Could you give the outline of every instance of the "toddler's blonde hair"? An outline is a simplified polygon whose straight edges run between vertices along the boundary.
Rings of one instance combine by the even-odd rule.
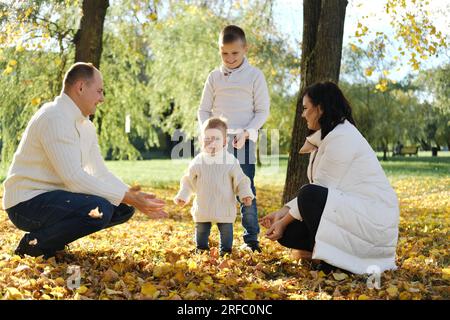
[[[227,125],[226,119],[222,117],[213,117],[209,119],[203,124],[202,133],[203,133],[208,129],[218,129],[222,131],[224,139],[226,139],[228,126]]]

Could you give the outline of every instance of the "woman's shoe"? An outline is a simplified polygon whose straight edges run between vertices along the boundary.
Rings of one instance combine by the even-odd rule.
[[[321,271],[325,273],[326,274],[328,274],[337,270],[338,270],[338,268],[329,264],[324,261],[321,261],[321,262],[317,264],[313,264],[313,269],[317,271]]]

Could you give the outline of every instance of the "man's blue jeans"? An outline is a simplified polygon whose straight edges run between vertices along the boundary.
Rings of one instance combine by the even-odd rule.
[[[256,191],[254,183],[255,172],[256,156],[255,143],[247,138],[244,148],[238,149],[234,148],[232,144],[234,137],[233,135],[229,135],[228,147],[228,151],[233,154],[239,161],[243,171],[249,178],[251,182],[251,188],[256,198]],[[258,244],[258,235],[260,231],[258,220],[257,205],[256,199],[253,198],[252,205],[248,207],[243,204],[238,197],[240,204],[242,219],[242,225],[244,229],[244,235],[243,235],[245,243],[252,245]]]
[[[60,190],[56,190],[39,195],[27,201],[22,202],[13,207],[6,210],[10,219],[17,228],[30,233],[29,239],[37,239],[37,245],[43,250],[47,252],[53,252],[64,249],[65,245],[85,236],[100,230],[119,224],[124,223],[132,217],[135,211],[133,207],[122,204],[117,207],[113,205],[104,198],[92,195],[74,193]],[[102,215],[97,217],[93,217],[88,214],[93,210],[97,208]]]
[[[233,237],[233,223],[217,223],[218,228],[220,233],[220,254],[226,253],[230,253],[232,251]],[[209,250],[209,237],[212,224],[211,222],[202,222],[200,223],[196,223],[195,228],[196,243],[197,249],[202,250]]]

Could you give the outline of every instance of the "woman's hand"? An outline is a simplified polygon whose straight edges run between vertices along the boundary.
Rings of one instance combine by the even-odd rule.
[[[281,219],[288,213],[289,209],[289,208],[285,206],[277,211],[271,213],[259,219],[260,224],[265,227],[268,228],[269,228],[277,221]]]
[[[271,226],[266,232],[266,234],[265,234],[267,238],[273,241],[280,239],[283,235],[286,228],[289,224],[295,220],[295,218],[291,215],[286,213],[289,211],[287,210],[283,217],[280,219],[274,222]]]
[[[265,236],[269,239],[273,241],[280,239],[282,237],[287,226],[287,225],[282,219],[273,223],[271,227],[269,228],[265,234]]]

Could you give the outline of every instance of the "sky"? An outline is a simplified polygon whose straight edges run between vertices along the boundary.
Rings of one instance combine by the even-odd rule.
[[[346,17],[344,29],[344,47],[350,43],[356,43],[355,38],[352,39],[358,22],[363,16],[370,15],[364,20],[364,24],[372,31],[382,31],[387,34],[392,34],[392,29],[389,24],[390,18],[386,13],[384,7],[387,0],[349,0],[346,11]],[[302,4],[303,0],[275,0],[274,11],[274,19],[275,23],[281,32],[289,36],[293,47],[297,47],[294,43],[301,40],[303,15]],[[429,8],[431,13],[431,19],[435,24],[436,27],[450,38],[450,0],[430,0]],[[425,67],[436,66],[446,62],[447,57],[441,55],[440,57],[428,59],[425,63]],[[390,78],[399,81],[411,70],[406,64],[400,71],[391,73]],[[411,2],[411,0],[406,1]]]

